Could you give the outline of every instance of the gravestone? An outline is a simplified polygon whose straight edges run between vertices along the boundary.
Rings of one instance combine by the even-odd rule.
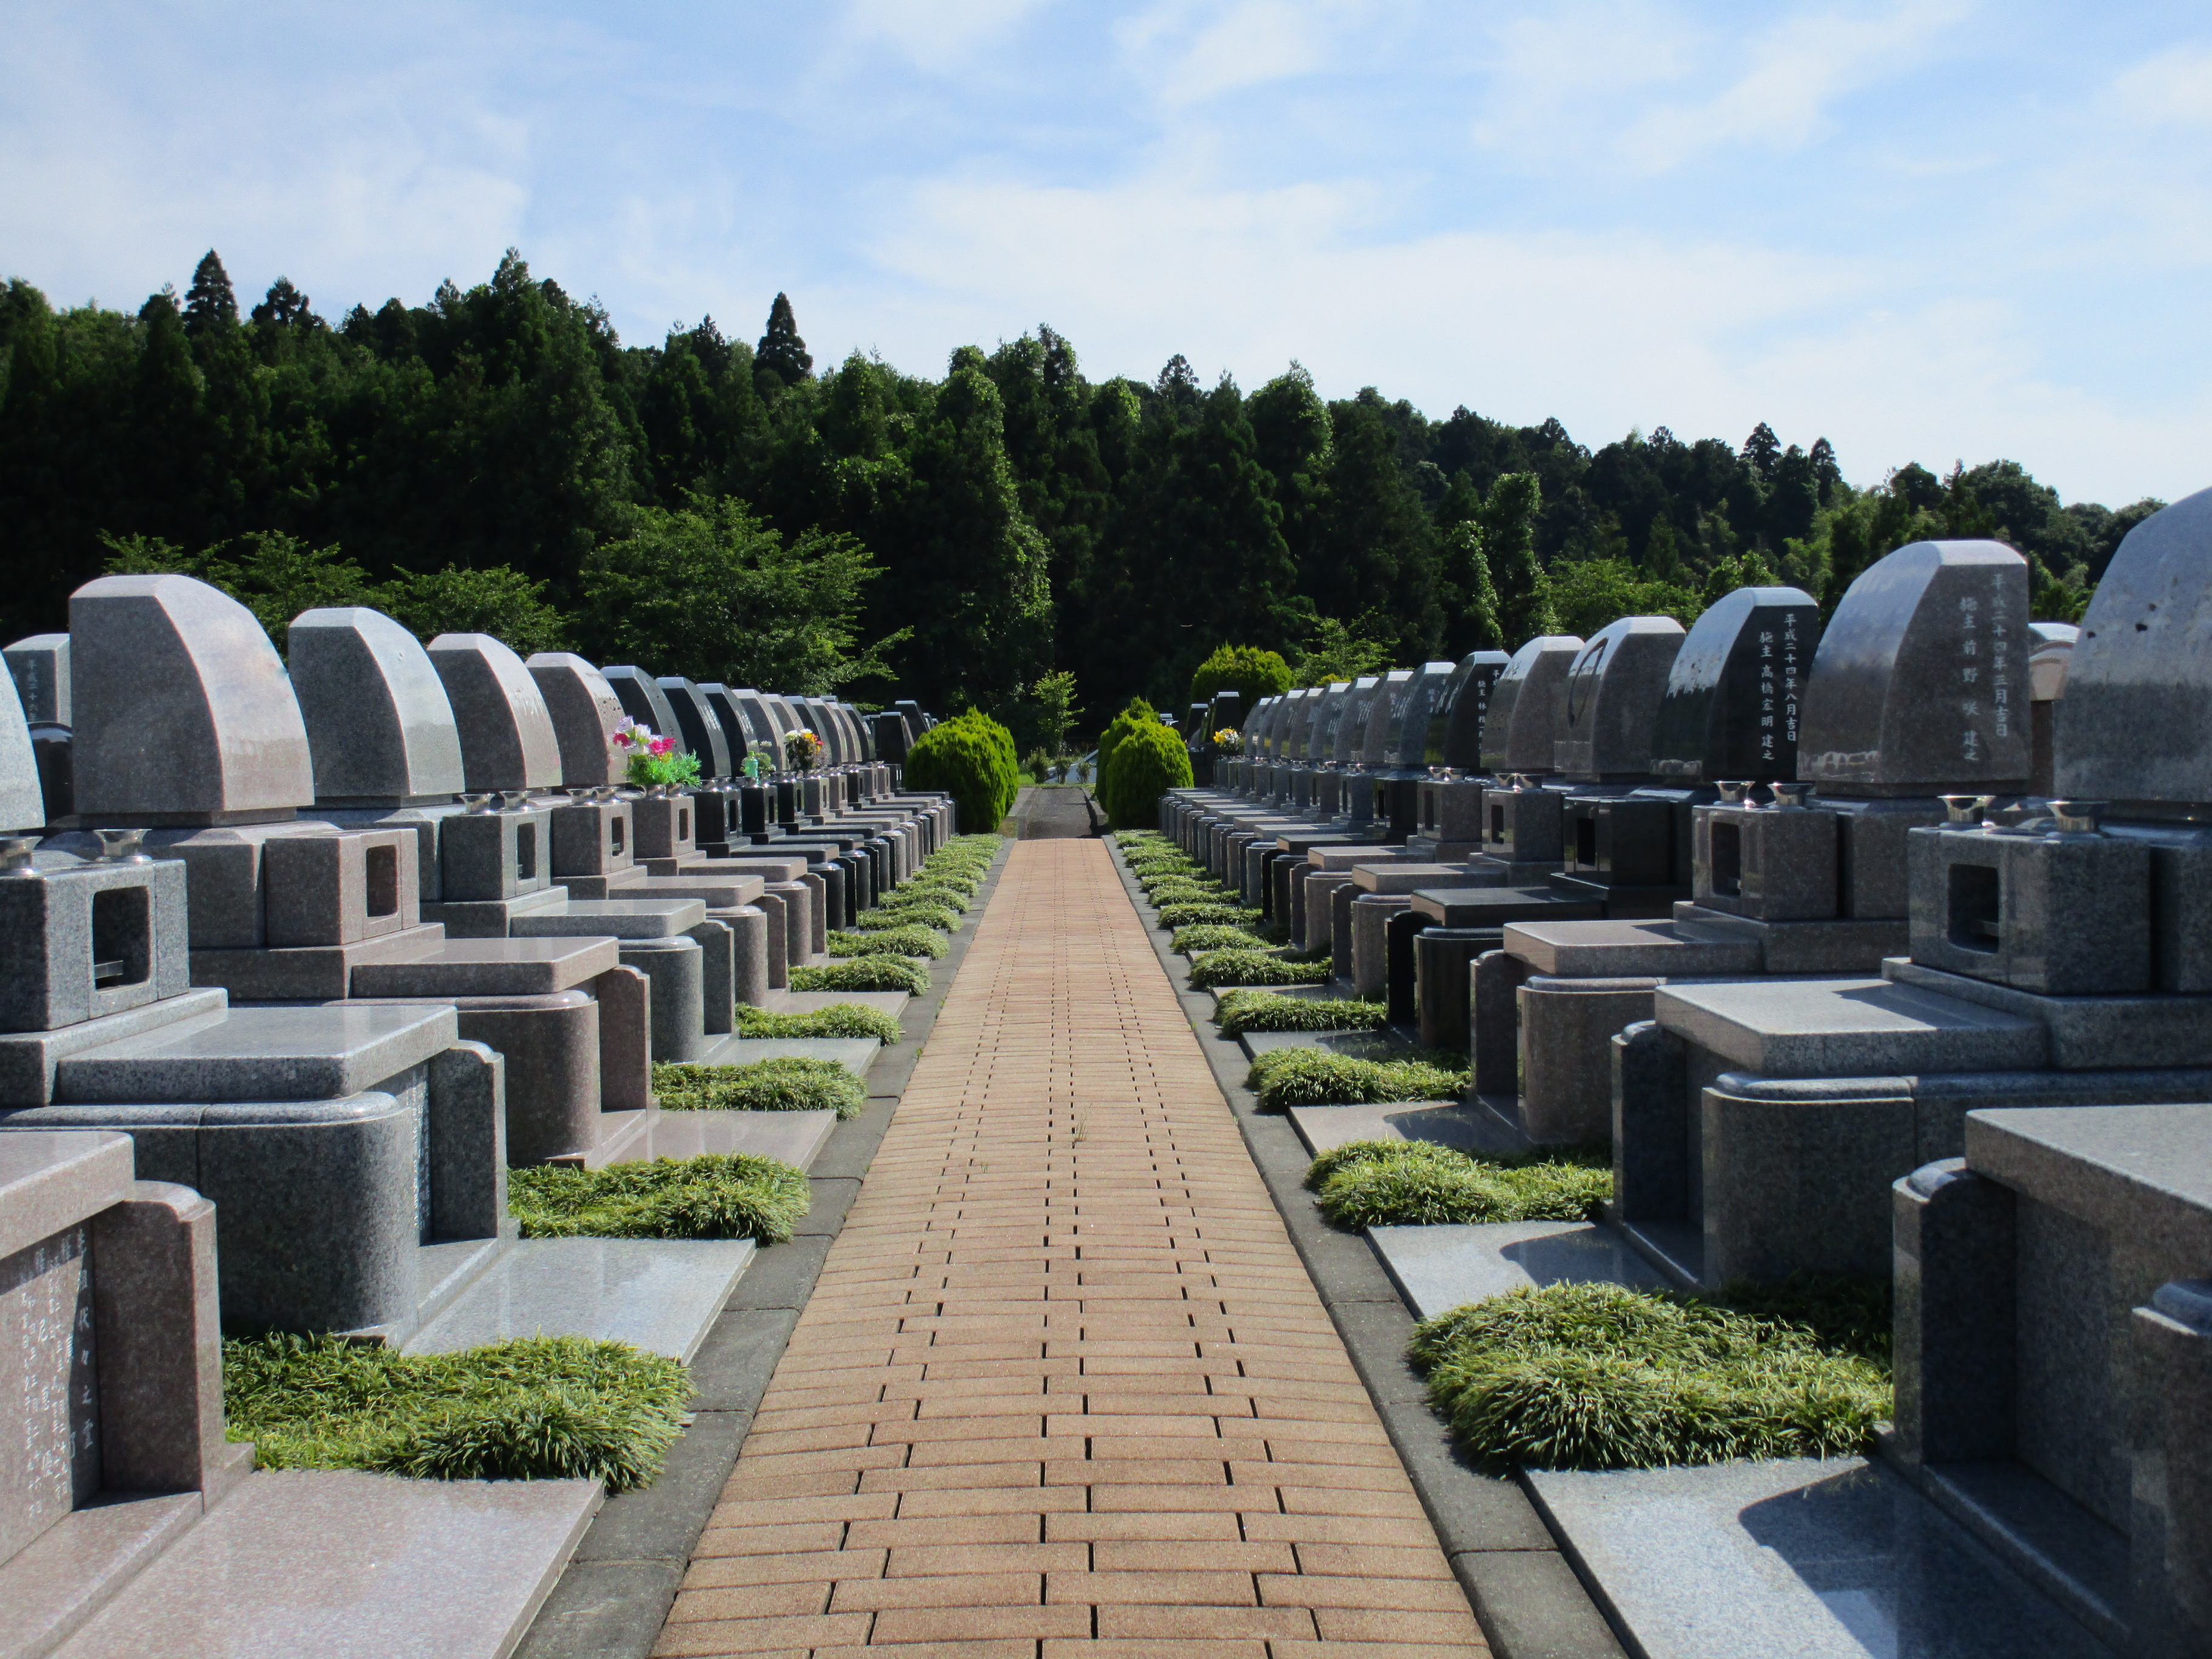
[[[291,677],[311,750],[314,802],[334,806],[398,807],[449,802],[465,787],[461,746],[448,694],[432,661],[412,635],[382,613],[362,606],[309,610],[294,620],[287,632]]]
[[[561,757],[562,784],[572,789],[619,786],[626,781],[626,762],[611,744],[612,733],[624,723],[623,705],[603,674],[582,657],[568,653],[538,653],[525,663],[544,702]]]
[[[662,677],[657,683],[671,708],[685,749],[700,760],[702,781],[726,780],[732,771],[730,752],[719,720],[700,686],[684,677]]]
[[[71,714],[70,635],[64,634],[41,634],[26,637],[5,647],[4,659],[28,723],[71,726]]]
[[[529,670],[510,648],[490,635],[445,634],[430,641],[427,653],[447,690],[460,738],[466,787],[472,791],[536,791],[559,787],[562,781],[562,757],[550,714]]]
[[[2031,771],[2029,793],[2046,799],[2055,792],[2055,709],[2063,696],[2072,653],[2080,631],[2074,624],[2035,622],[2030,625],[2029,680],[2031,700]]]
[[[649,728],[655,735],[669,738],[678,744],[678,752],[690,752],[672,707],[657,679],[634,665],[605,666],[601,671],[629,719]]]
[[[37,760],[24,712],[12,683],[0,688],[0,832],[34,832],[46,822],[46,811]]]

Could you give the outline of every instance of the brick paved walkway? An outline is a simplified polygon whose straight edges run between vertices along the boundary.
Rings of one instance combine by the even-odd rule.
[[[1272,1204],[1102,842],[1045,839],[1018,843],[877,1157],[776,1372],[662,1633],[661,1655],[824,1656],[896,1644],[907,1658],[1047,1659],[1078,1650],[1185,1659],[1484,1654],[1480,1634],[1387,1437]]]

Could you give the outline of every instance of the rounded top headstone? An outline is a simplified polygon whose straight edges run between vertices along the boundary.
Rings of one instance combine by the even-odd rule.
[[[1314,714],[1318,706],[1319,694],[1315,688],[1299,688],[1289,693],[1289,707],[1275,750],[1278,757],[1292,760],[1302,758]]]
[[[23,708],[12,679],[0,679],[0,833],[36,831],[44,826],[46,816],[34,750]]]
[[[1356,677],[1338,720],[1336,735],[1331,759],[1339,765],[1355,763],[1360,756],[1370,711],[1376,692],[1382,683],[1380,676]]]
[[[1493,775],[1510,770],[1540,775],[1553,770],[1557,740],[1565,735],[1567,677],[1585,641],[1575,635],[1544,635],[1531,639],[1514,652],[1492,686],[1482,741],[1481,767]]]
[[[1494,685],[1510,659],[1505,653],[1495,650],[1472,652],[1459,660],[1430,714],[1424,758],[1425,764],[1471,772],[1480,770],[1481,734]]]
[[[1337,681],[1322,690],[1309,732],[1306,750],[1307,758],[1316,763],[1327,763],[1333,757],[1338,732],[1350,700],[1352,685],[1350,681]]]
[[[633,665],[609,665],[601,671],[629,719],[651,729],[656,735],[672,738],[678,752],[690,752],[672,707],[655,678]]]
[[[1411,697],[1416,669],[1393,669],[1382,675],[1369,702],[1367,718],[1355,759],[1364,766],[1388,765]]]
[[[1788,586],[1747,586],[1732,591],[1705,610],[1691,627],[1671,667],[1657,714],[1651,769],[1656,775],[1691,783],[1715,783],[1723,778],[1766,782],[1794,778],[1803,684],[1820,637],[1817,603],[1808,592]]]
[[[431,641],[427,650],[451,701],[460,739],[466,786],[470,792],[531,790],[560,787],[562,781],[562,760],[550,713],[532,675],[520,657],[495,636],[481,634],[443,634]]]
[[[1410,672],[1405,701],[1378,763],[1395,769],[1417,768],[1426,763],[1425,760],[1431,716],[1437,704],[1450,684],[1457,665],[1448,660],[1430,660]]]
[[[1555,748],[1554,768],[1571,779],[1586,781],[1650,776],[1656,718],[1671,668],[1686,635],[1680,622],[1667,615],[1618,618],[1589,639],[1569,671],[1566,699],[1566,730]]]
[[[2073,652],[2081,631],[2075,624],[2041,622],[2030,623],[2029,673],[2032,700],[2039,702],[2055,702],[2063,696]]]
[[[70,599],[76,813],[87,828],[228,825],[288,820],[313,799],[313,764],[305,725],[285,667],[259,623],[245,606],[210,586],[179,574],[102,576],[78,589]]]
[[[2028,568],[2024,557],[2000,542],[1976,540],[1914,543],[1894,550],[1862,573],[1844,593],[1820,641],[1803,696],[1797,772],[1800,780],[1821,785],[1824,794],[1876,796],[1934,793],[1960,786],[1985,786],[1997,792],[2025,787],[2031,772],[2028,679]]]
[[[611,686],[597,667],[574,653],[535,653],[525,664],[545,702],[561,757],[562,785],[571,787],[595,787],[622,784],[627,776],[626,761],[612,749],[612,733],[623,725],[623,709]]]
[[[727,778],[731,770],[729,750],[720,724],[700,687],[685,677],[662,677],[656,682],[675,717],[677,732],[685,750],[698,758],[703,781]]]
[[[397,806],[451,799],[465,787],[461,745],[451,703],[437,670],[416,637],[388,616],[368,607],[328,607],[305,611],[289,625],[287,645],[293,686],[306,726],[313,761],[314,799],[325,806]]]
[[[2112,557],[2084,616],[2054,714],[2054,778],[2058,796],[2109,801],[2115,817],[2147,808],[2154,817],[2212,817],[2212,489],[2191,495],[2146,519],[2129,532]]]

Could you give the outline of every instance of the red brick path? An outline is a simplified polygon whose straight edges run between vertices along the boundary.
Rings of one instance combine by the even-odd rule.
[[[864,1185],[776,1372],[661,1636],[660,1655],[826,1656],[895,1644],[909,1658],[1041,1659],[1082,1651],[1179,1659],[1481,1655],[1487,1650],[1390,1444],[1272,1204],[1102,842],[1044,839],[1018,843]]]

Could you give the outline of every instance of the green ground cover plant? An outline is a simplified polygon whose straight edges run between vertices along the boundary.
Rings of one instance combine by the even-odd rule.
[[[1426,1141],[1365,1140],[1331,1149],[1310,1166],[1305,1184],[1316,1193],[1321,1212],[1331,1224],[1350,1231],[1378,1225],[1419,1225],[1545,1220],[1576,1221],[1594,1218],[1612,1193],[1612,1170],[1577,1156],[1493,1163]]]
[[[1601,1469],[1709,1463],[1737,1459],[1838,1455],[1870,1449],[1876,1427],[1893,1410],[1888,1371],[1883,1360],[1790,1313],[1770,1292],[1767,1311],[1605,1283],[1523,1288],[1446,1312],[1416,1327],[1408,1357],[1427,1376],[1430,1401],[1470,1455],[1487,1468]]]
[[[623,1345],[570,1337],[520,1339],[445,1354],[413,1356],[333,1337],[279,1334],[224,1341],[224,1393],[230,1436],[255,1443],[258,1467],[358,1469],[418,1478],[452,1480],[599,1479],[613,1492],[644,1486],[654,1477],[678,1434],[690,1389],[682,1364]]]
[[[1155,908],[1161,910],[1194,904],[1207,905],[1225,905],[1242,908],[1236,895],[1227,889],[1216,885],[1188,881],[1178,881],[1161,884],[1147,891],[1147,896]]]
[[[1365,1030],[1382,1030],[1388,1024],[1387,1007],[1383,1003],[1352,999],[1287,997],[1262,989],[1232,991],[1219,999],[1215,1018],[1223,1036],[1234,1036],[1245,1032]]]
[[[830,931],[827,935],[827,953],[835,959],[881,954],[940,959],[949,952],[951,944],[945,935],[934,929],[915,923],[873,932]]]
[[[738,1065],[655,1064],[652,1074],[653,1087],[665,1110],[835,1110],[841,1119],[856,1115],[866,1103],[866,1085],[859,1077],[835,1061],[786,1056]]]
[[[511,1170],[508,1182],[509,1205],[525,1237],[750,1238],[766,1244],[785,1242],[811,1202],[805,1173],[776,1159],[750,1154],[708,1154],[684,1158],[660,1158],[589,1170],[563,1165],[542,1165]]]
[[[789,969],[789,989],[802,992],[852,992],[902,991],[919,996],[930,989],[929,970],[919,963],[897,956],[877,956],[847,959],[824,964],[794,967]]]
[[[1331,974],[1326,963],[1304,963],[1287,960],[1264,949],[1214,950],[1193,957],[1189,981],[1194,989],[1209,989],[1224,987],[1259,987],[1326,983]]]
[[[898,1042],[903,1033],[898,1018],[884,1011],[859,1004],[842,1004],[808,1012],[785,1012],[739,1005],[737,1010],[738,1036],[755,1038],[872,1038],[887,1044]]]
[[[876,908],[889,911],[916,908],[943,908],[959,915],[967,912],[981,884],[957,884],[949,879],[918,877],[908,884],[880,896]]]
[[[960,924],[959,912],[925,903],[912,903],[896,908],[877,908],[861,912],[851,918],[852,930],[863,932],[879,931],[909,926],[924,926],[949,935],[957,931]]]
[[[1196,902],[1176,903],[1159,907],[1158,926],[1170,932],[1184,927],[1206,924],[1242,925],[1258,922],[1262,914],[1259,909],[1226,903]]]
[[[1252,1063],[1247,1084],[1257,1092],[1261,1110],[1278,1111],[1294,1106],[1376,1103],[1460,1099],[1468,1089],[1468,1073],[1465,1069],[1453,1069],[1419,1055],[1388,1060],[1368,1059],[1310,1048],[1285,1048],[1262,1054]]]
[[[1254,933],[1240,927],[1224,924],[1200,924],[1177,929],[1171,937],[1170,948],[1175,952],[1189,955],[1219,950],[1264,950],[1266,942]]]

